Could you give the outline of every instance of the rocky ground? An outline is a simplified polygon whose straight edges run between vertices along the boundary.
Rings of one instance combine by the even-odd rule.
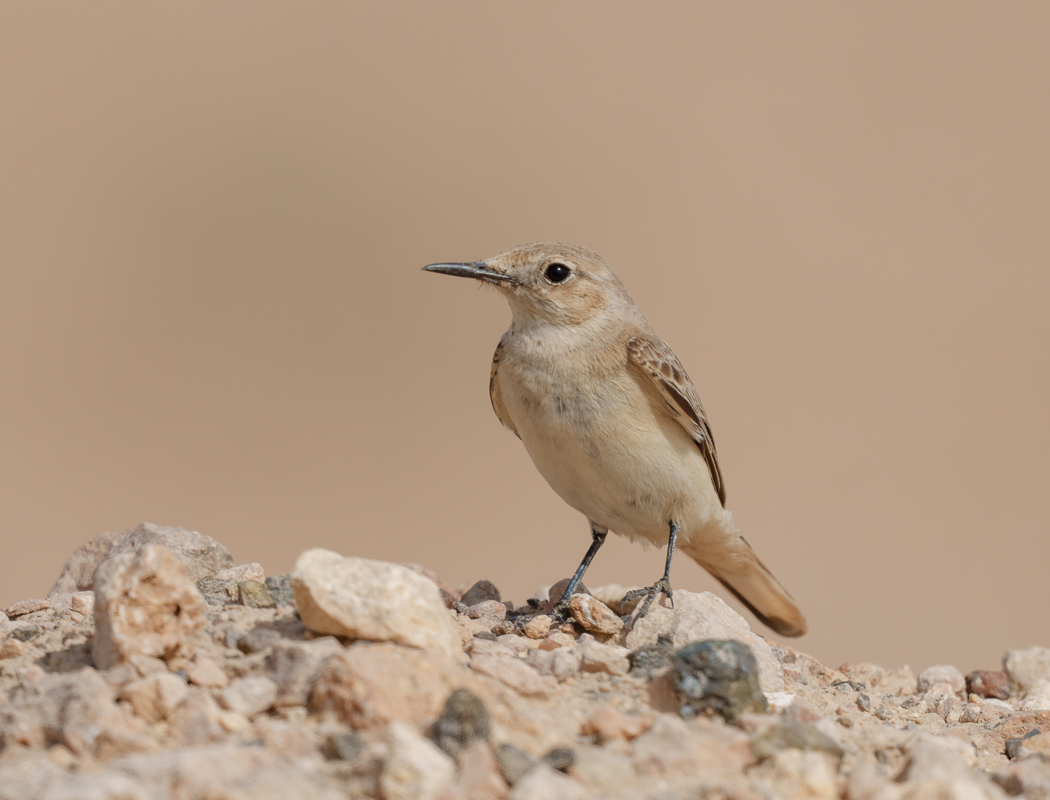
[[[266,577],[257,563],[237,566],[223,546],[208,537],[185,530],[144,525],[127,534],[102,536],[74,553],[47,599],[23,600],[0,613],[0,800],[222,800],[227,798],[540,799],[553,798],[843,798],[847,800],[1050,798],[1050,647],[1007,652],[1003,670],[963,674],[947,664],[920,672],[849,662],[833,668],[787,646],[766,642],[716,596],[676,590],[673,610],[664,601],[631,627],[624,625],[623,587],[605,587],[574,596],[570,623],[548,617],[557,586],[517,608],[486,580],[456,592],[425,569],[306,551],[290,576]]]

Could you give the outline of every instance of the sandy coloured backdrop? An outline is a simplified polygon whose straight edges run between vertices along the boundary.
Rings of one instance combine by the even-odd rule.
[[[994,669],[1004,649],[1050,643],[1047,500],[1050,483],[1050,7],[1044,3],[343,3],[252,3],[2,3],[0,16],[0,605],[46,593],[70,551],[89,538],[147,521],[196,529],[225,542],[238,561],[260,560],[270,575],[288,570],[305,547],[431,566],[453,585],[488,577],[516,601],[571,572],[589,542],[586,523],[543,483],[517,440],[498,425],[487,400],[489,358],[510,316],[497,294],[419,270],[430,261],[480,259],[529,240],[570,240],[603,253],[694,378],[715,430],[731,508],[758,551],[806,610],[813,632],[796,645],[835,666],[845,659]],[[587,582],[649,583],[660,574],[662,554],[610,537]],[[672,574],[678,588],[716,589],[700,569],[682,557]]]

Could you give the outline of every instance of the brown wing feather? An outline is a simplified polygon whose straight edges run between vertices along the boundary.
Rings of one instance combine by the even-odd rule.
[[[696,443],[709,467],[713,484],[724,508],[726,498],[725,486],[719,467],[714,439],[700,399],[684,368],[668,345],[658,338],[635,337],[626,344],[630,360],[651,380],[670,412]]]
[[[490,400],[494,411],[500,422],[520,439],[520,435],[517,431],[504,404],[498,378],[498,368],[503,355],[504,342],[502,338],[494,353],[490,374],[490,382],[489,386]]]

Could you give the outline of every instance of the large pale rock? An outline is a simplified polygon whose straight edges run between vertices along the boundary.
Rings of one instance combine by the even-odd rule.
[[[1008,651],[1003,657],[1004,670],[1009,677],[1012,684],[1025,694],[1038,680],[1050,680],[1050,647],[1034,646],[1028,649]]]
[[[455,660],[438,651],[423,651],[391,644],[357,643],[325,661],[315,682],[310,706],[319,711],[331,711],[343,722],[355,729],[382,726],[396,719],[422,725],[433,721],[441,711],[445,700],[454,689],[462,687],[470,688],[470,673]]]
[[[765,640],[751,631],[746,620],[718,597],[710,592],[694,593],[678,589],[674,593],[674,609],[670,608],[665,596],[653,603],[647,615],[641,619],[623,637],[625,646],[632,651],[642,646],[655,644],[659,635],[669,635],[672,639],[674,648],[679,649],[689,643],[713,639],[734,639],[742,642],[750,647],[758,664],[760,686],[765,693],[784,691],[785,686],[780,663]]]
[[[206,624],[205,603],[187,573],[186,566],[164,546],[148,544],[137,550],[129,549],[108,556],[96,571],[94,615],[96,630],[92,645],[93,658],[99,669],[108,669],[136,655],[155,656],[170,663],[187,660],[197,646],[196,636]]]
[[[93,575],[97,567],[107,556],[140,548],[148,544],[157,544],[165,546],[185,565],[192,582],[234,566],[233,558],[222,544],[203,534],[179,528],[143,523],[132,531],[121,534],[106,533],[83,545],[70,556],[49,595],[94,589]]]
[[[334,552],[318,548],[304,552],[298,559],[292,577],[293,590],[302,621],[312,631],[380,642],[387,641],[424,649],[436,649],[451,655],[460,652],[460,637],[434,582],[401,565],[356,558],[345,558]]]
[[[390,754],[380,777],[380,785],[385,800],[436,800],[441,792],[451,783],[455,773],[455,763],[433,743],[423,738],[411,725],[398,721],[389,726]]]

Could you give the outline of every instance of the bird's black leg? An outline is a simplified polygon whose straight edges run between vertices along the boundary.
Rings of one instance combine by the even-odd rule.
[[[575,592],[592,560],[606,539],[607,530],[601,530],[592,523],[592,542],[583,559],[573,576],[564,594],[552,610],[551,615],[557,621],[566,621],[568,617],[568,611],[572,596]]]
[[[677,524],[672,520],[669,524],[670,529],[665,570],[662,578],[653,585],[626,593],[621,603],[625,604],[631,600],[642,596],[646,598],[634,616],[634,622],[646,615],[654,599],[661,593],[666,594],[673,607],[673,594],[669,578],[673,554],[679,529]]]

